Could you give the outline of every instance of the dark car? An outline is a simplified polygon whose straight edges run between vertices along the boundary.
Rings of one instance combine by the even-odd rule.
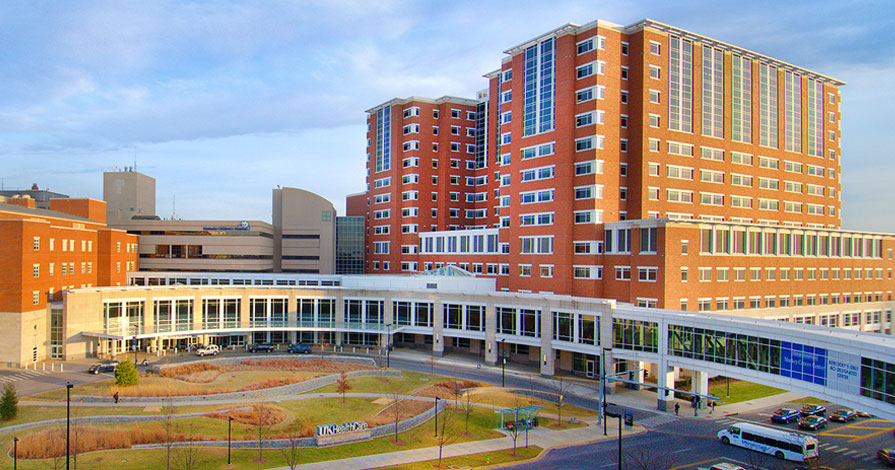
[[[799,420],[798,425],[800,429],[814,430],[815,431],[826,427],[827,423],[827,419],[823,417],[814,415],[816,416],[806,416]]]
[[[877,456],[879,460],[889,466],[895,466],[895,449],[881,449],[877,451]]]
[[[312,351],[310,346],[305,344],[295,344],[288,347],[287,350],[288,353],[301,354],[310,354]]]
[[[110,372],[114,372],[117,367],[119,362],[117,361],[105,361],[101,363],[95,364],[88,369],[88,373],[94,374],[95,375],[101,373]]]
[[[774,423],[780,423],[787,424],[798,420],[800,416],[799,411],[792,409],[783,408],[775,411],[770,420]]]
[[[253,344],[248,347],[248,351],[253,353],[258,352],[264,352],[269,353],[274,350],[274,346],[271,344],[265,344]]]
[[[815,415],[820,416],[824,416],[826,412],[826,408],[822,405],[806,405],[801,408],[800,413],[802,417],[809,416],[813,416]]]
[[[858,417],[865,418],[869,418],[874,416],[871,413],[864,411],[859,410],[855,410],[856,413]]]
[[[835,412],[831,415],[829,419],[833,421],[842,422],[847,422],[852,421],[857,418],[857,413],[853,410],[844,409],[840,409]]]

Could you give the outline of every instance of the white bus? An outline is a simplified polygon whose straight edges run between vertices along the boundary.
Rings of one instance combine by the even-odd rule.
[[[819,456],[818,440],[811,436],[795,432],[785,431],[749,423],[734,423],[728,428],[718,432],[718,438],[725,444],[731,444],[772,455],[780,459],[795,461],[804,461],[808,459],[815,458]]]

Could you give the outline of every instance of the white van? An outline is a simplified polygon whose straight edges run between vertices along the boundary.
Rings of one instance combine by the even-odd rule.
[[[202,346],[196,349],[196,356],[217,355],[220,351],[219,345],[210,344],[212,345],[208,345]]]

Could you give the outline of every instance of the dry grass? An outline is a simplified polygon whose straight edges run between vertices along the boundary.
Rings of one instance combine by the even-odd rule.
[[[122,429],[114,429],[89,426],[78,426],[73,433],[71,446],[78,453],[82,453],[107,449],[124,449],[141,444],[161,443],[166,441],[166,436],[164,430],[158,426]],[[28,435],[18,442],[18,457],[22,459],[36,459],[60,457],[65,455],[66,432],[64,427],[59,427]],[[204,439],[199,436],[187,436],[180,434],[174,436],[174,441],[199,440]]]
[[[123,397],[154,397],[187,396],[241,392],[258,390],[294,384],[312,378],[323,375],[340,374],[345,372],[372,369],[371,367],[359,364],[336,362],[324,359],[305,360],[283,359],[271,359],[267,360],[244,360],[234,364],[218,365],[203,361],[163,368],[158,376],[169,383],[148,381],[132,386],[111,386],[107,392],[110,397],[116,393]],[[262,379],[240,387],[186,387],[178,385],[199,384],[212,384],[225,373],[243,373],[261,371],[294,372],[306,375]]]
[[[475,381],[467,380],[460,380],[458,381],[444,381],[438,382],[434,384],[435,386],[445,388],[452,391],[457,387],[461,390],[472,388],[476,388],[484,386],[484,384]]]
[[[261,405],[254,405],[247,409],[232,410],[225,412],[206,415],[208,418],[227,420],[231,417],[238,423],[255,426],[259,424],[259,414],[261,419],[261,425],[268,426],[280,423],[286,418],[286,413],[281,409],[276,407]]]

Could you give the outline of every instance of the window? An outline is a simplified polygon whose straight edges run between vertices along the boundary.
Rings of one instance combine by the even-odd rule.
[[[753,176],[748,175],[744,175],[731,173],[730,178],[730,184],[738,186],[752,187]]]
[[[700,193],[700,202],[704,205],[723,206],[724,197],[722,194],[708,193]]]
[[[623,104],[627,104],[628,102],[628,96],[629,94],[627,90],[622,90],[621,93],[621,103]]]
[[[694,146],[690,144],[668,141],[667,144],[667,152],[672,155],[677,155],[693,157]]]
[[[651,89],[649,91],[649,96],[650,102],[656,104],[660,104],[661,102],[661,93],[659,90]],[[625,102],[627,101],[622,101]]]
[[[658,66],[654,65],[650,65],[649,67],[650,69],[649,73],[651,79],[655,79],[657,80],[661,79],[661,68]]]
[[[616,266],[615,271],[616,269],[616,280],[631,280],[631,270],[630,266]]]
[[[626,56],[628,55],[629,47],[629,43],[625,42],[622,42],[621,45],[621,51],[622,55]]]
[[[719,171],[707,170],[701,170],[700,174],[702,182],[715,183],[724,183],[724,172]]]
[[[649,114],[649,123],[650,127],[656,128],[660,127],[660,115],[656,114]]]
[[[40,247],[40,237],[33,237],[33,251],[39,251]]]
[[[574,211],[574,224],[598,223],[602,223],[602,218],[603,210],[584,210],[582,211]]]
[[[666,189],[667,197],[667,201],[670,202],[693,203],[693,191],[689,191],[673,189]]]
[[[649,150],[652,152],[659,152],[660,144],[660,140],[658,139],[653,138],[649,138]]]
[[[661,55],[661,43],[654,41],[650,41],[650,53],[654,55]]]
[[[752,166],[753,159],[751,154],[747,154],[738,152],[731,152],[731,163],[743,165]]]
[[[591,160],[593,161],[579,162],[575,164],[575,175],[602,174],[603,172],[603,160]]]
[[[759,156],[759,167],[769,169],[779,169],[779,160],[774,158]]]
[[[654,267],[638,267],[638,273],[639,281],[644,282],[656,282],[657,276],[658,268]]]
[[[627,80],[629,77],[629,68],[626,66],[621,66],[621,77],[623,80]]]

